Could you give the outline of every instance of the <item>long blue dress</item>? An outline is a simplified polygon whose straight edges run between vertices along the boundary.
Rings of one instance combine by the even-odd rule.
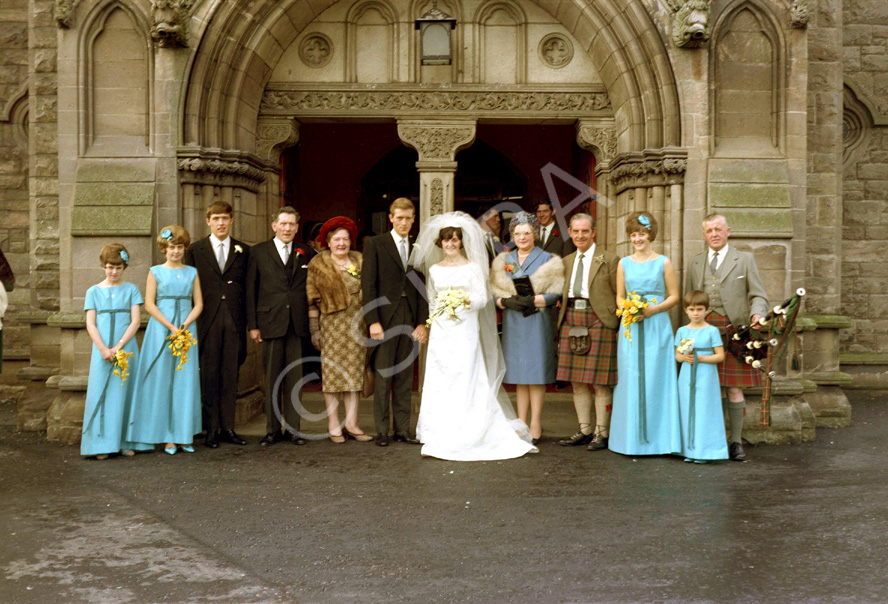
[[[138,360],[138,347],[135,337],[123,347],[124,351],[136,355],[129,359],[130,375],[126,382],[121,382],[121,377],[113,374],[112,363],[104,360],[98,348],[93,345],[90,363],[90,370],[86,396],[81,444],[81,455],[88,456],[108,454],[129,449],[145,450],[154,448],[149,444],[128,442],[124,439],[127,417],[132,398],[134,375]],[[143,299],[137,287],[129,282],[115,287],[92,286],[87,291],[83,310],[96,310],[95,323],[105,345],[110,348],[120,340],[131,323],[131,306],[143,304]]]
[[[527,317],[521,312],[506,308],[502,314],[502,344],[506,367],[503,383],[512,384],[547,384],[554,383],[556,378],[556,360],[554,346],[554,320],[549,308],[562,298],[560,294],[543,294],[547,307]],[[513,279],[530,276],[552,258],[552,254],[535,247],[529,254],[522,265],[518,264],[517,250],[510,252],[506,258],[506,263],[514,265],[515,269],[509,276]]]
[[[135,384],[127,438],[138,442],[189,444],[193,442],[193,436],[201,431],[200,384],[198,366],[198,346],[194,345],[188,353],[188,360],[181,370],[175,370],[180,359],[173,356],[168,346],[171,332],[153,317],[149,321],[143,340]],[[192,266],[175,269],[158,266],[151,267],[157,286],[156,302],[158,309],[177,327],[182,324],[192,309],[193,284],[198,271]],[[195,324],[188,327],[196,340]]]
[[[692,365],[682,362],[678,383],[678,387],[682,433],[682,453],[686,458],[705,460],[728,459],[728,452],[724,420],[721,402],[721,392],[716,364],[696,362]],[[683,326],[678,329],[674,342],[676,348],[683,339],[694,339],[694,356],[705,356],[713,354],[715,346],[724,346],[717,328],[711,325],[699,329],[693,329],[688,326]]]
[[[618,381],[614,394],[609,440],[609,449],[627,455],[653,455],[679,453],[681,449],[681,436],[678,403],[676,365],[671,321],[667,313],[658,313],[630,326],[631,341],[624,336],[622,326],[618,338]],[[664,274],[665,255],[642,263],[636,263],[629,256],[621,259],[627,295],[634,291],[644,297],[662,302],[667,296]]]

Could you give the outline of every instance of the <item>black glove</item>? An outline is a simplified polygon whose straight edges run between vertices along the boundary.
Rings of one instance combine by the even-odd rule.
[[[524,305],[519,301],[519,296],[514,296],[506,298],[502,298],[501,301],[502,306],[509,309],[521,312],[525,309]]]
[[[526,311],[531,310],[536,310],[534,303],[535,296],[530,295],[528,296],[516,296],[515,298],[520,305],[522,310]]]

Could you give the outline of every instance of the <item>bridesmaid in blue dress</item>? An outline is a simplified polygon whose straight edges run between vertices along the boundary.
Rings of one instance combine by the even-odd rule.
[[[728,459],[728,452],[717,364],[724,360],[725,354],[722,339],[717,328],[705,322],[705,318],[709,311],[710,297],[703,291],[693,290],[684,295],[683,306],[691,322],[677,330],[674,343],[676,347],[675,359],[681,363],[678,386],[682,432],[682,451],[686,462],[705,463],[709,460]],[[680,344],[689,339],[694,347],[689,351],[680,351]]]
[[[635,252],[619,261],[617,277],[618,307],[628,293],[635,292],[652,302],[643,312],[643,320],[630,325],[631,340],[623,335],[625,329],[621,327],[618,339],[618,382],[615,390],[609,444],[610,450],[627,455],[651,455],[679,453],[681,449],[680,419],[678,405],[676,366],[674,356],[672,324],[667,313],[679,300],[678,285],[675,271],[669,259],[655,252],[651,246],[657,235],[657,222],[648,212],[635,212],[626,219],[626,230]]]
[[[528,424],[534,445],[538,443],[542,433],[541,417],[546,385],[555,382],[556,364],[554,345],[554,318],[550,308],[560,300],[564,278],[564,269],[560,258],[535,246],[535,242],[539,240],[540,224],[536,216],[528,212],[517,212],[510,222],[510,236],[517,249],[498,255],[491,267],[491,289],[496,299],[497,306],[502,310],[502,345],[506,368],[503,383],[516,385],[518,419]],[[528,277],[535,295],[531,298],[518,296],[513,280]]]
[[[106,276],[105,280],[87,289],[85,303],[87,331],[93,342],[81,440],[81,455],[105,459],[111,454],[119,451],[128,456],[134,455],[134,450],[146,450],[154,448],[151,444],[131,443],[124,440],[126,419],[131,401],[133,379],[123,381],[122,376],[114,375],[113,361],[119,350],[134,354],[128,360],[130,372],[135,370],[138,356],[138,348],[135,337],[140,325],[140,305],[144,302],[137,286],[121,280],[129,259],[127,249],[117,242],[103,246],[99,257]]]
[[[163,264],[151,267],[146,285],[145,308],[151,316],[144,336],[134,389],[132,410],[127,434],[127,439],[150,443],[165,443],[165,451],[170,454],[176,454],[178,444],[182,451],[193,453],[193,436],[201,431],[200,385],[198,367],[198,348],[195,344],[188,353],[188,360],[181,369],[176,369],[180,361],[168,348],[170,336],[176,334],[180,327],[187,330],[202,312],[203,304],[199,280],[196,269],[183,263],[184,251],[190,243],[190,236],[182,226],[172,225],[163,229],[156,242],[168,260]]]

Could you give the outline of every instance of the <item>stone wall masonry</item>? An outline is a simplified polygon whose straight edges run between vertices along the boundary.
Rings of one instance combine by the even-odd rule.
[[[59,272],[58,155],[57,81],[57,30],[53,15],[54,2],[50,0],[32,0],[28,5],[29,75],[31,87],[29,100],[30,216],[31,277],[35,285],[31,289],[31,306],[43,310],[59,310]]]

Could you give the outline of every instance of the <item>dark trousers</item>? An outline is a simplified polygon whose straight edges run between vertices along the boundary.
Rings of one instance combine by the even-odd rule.
[[[296,389],[302,377],[302,343],[291,322],[284,338],[263,338],[263,359],[266,368],[265,385],[265,407],[268,433],[276,433],[282,430],[281,416],[287,428],[298,431],[300,427],[300,412],[302,408],[301,391]],[[295,361],[296,365],[287,369]]]
[[[412,314],[406,299],[402,297],[398,303],[389,326],[385,328],[385,340],[380,343],[374,354],[375,386],[374,397],[374,416],[377,432],[388,434],[390,422],[389,407],[390,402],[393,417],[395,434],[408,435],[410,426],[411,406],[411,396],[413,377],[413,361],[416,357],[417,344],[410,335],[414,328]],[[394,334],[396,330],[403,333]]]
[[[238,362],[239,342],[239,335],[227,306],[222,304],[207,331],[204,340],[200,342],[199,357],[200,367],[203,426],[209,436],[215,434],[219,429],[230,430],[234,428],[239,366]]]

